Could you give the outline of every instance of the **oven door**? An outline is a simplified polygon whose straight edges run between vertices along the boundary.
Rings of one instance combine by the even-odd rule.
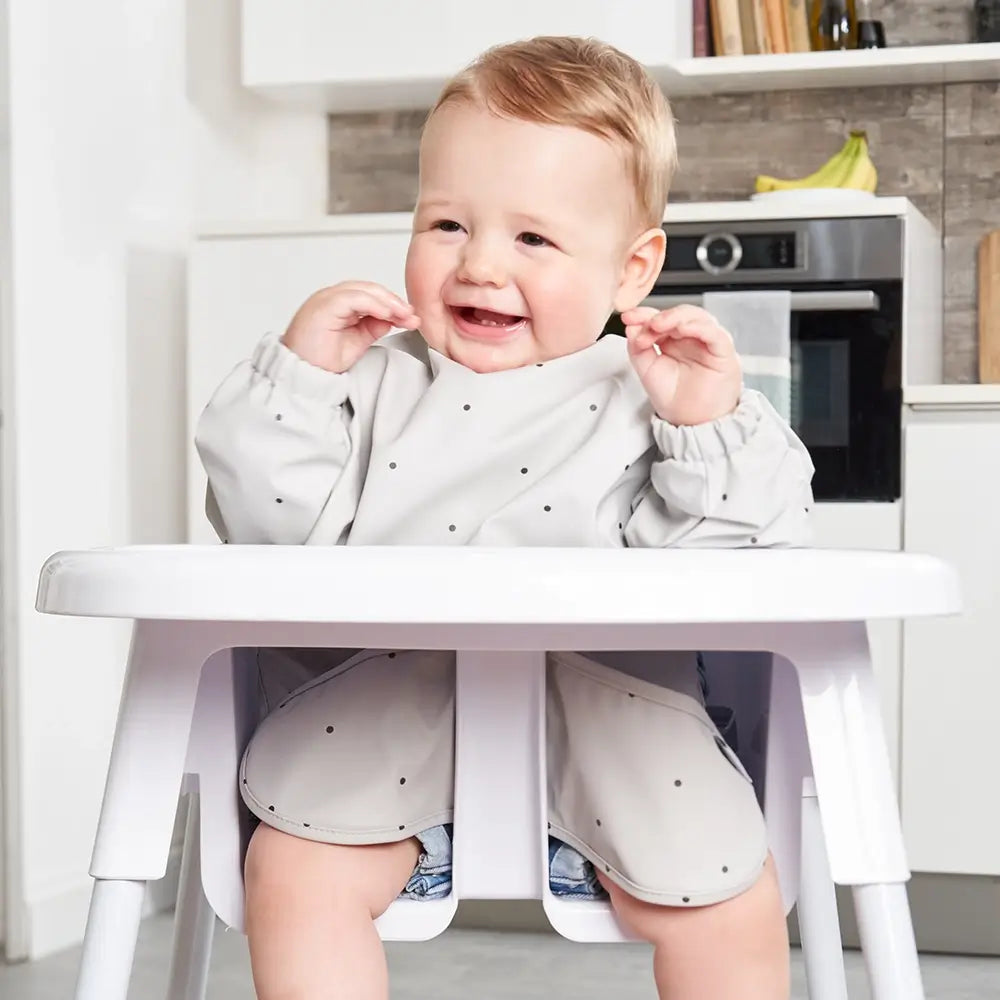
[[[901,285],[897,280],[847,286],[799,286],[791,292],[791,425],[808,449],[816,467],[813,488],[817,501],[892,501],[900,496],[901,384]],[[642,303],[661,310],[685,303],[701,305],[704,286],[658,290]],[[620,322],[613,318],[605,332],[623,333]],[[712,290],[750,291],[749,287],[713,286]]]

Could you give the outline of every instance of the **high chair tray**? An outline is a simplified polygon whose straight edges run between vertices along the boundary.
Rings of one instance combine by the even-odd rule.
[[[853,621],[957,613],[961,607],[956,571],[936,558],[916,554],[812,549],[737,550],[427,547],[325,547],[253,545],[167,545],[60,552],[47,559],[40,576],[36,609],[51,614],[139,619],[427,625],[616,626],[680,623]]]

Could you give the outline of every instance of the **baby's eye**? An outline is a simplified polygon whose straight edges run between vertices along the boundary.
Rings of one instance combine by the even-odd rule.
[[[438,220],[432,228],[448,233],[461,232],[462,226],[453,220],[446,220]]]
[[[549,245],[549,241],[536,233],[530,232],[523,232],[518,238],[526,245],[536,247],[540,247]]]

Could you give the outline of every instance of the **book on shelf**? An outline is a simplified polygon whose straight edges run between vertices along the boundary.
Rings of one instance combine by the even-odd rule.
[[[715,55],[746,55],[811,51],[809,24],[809,0],[693,0],[693,56],[700,57]]]
[[[811,52],[811,45],[808,18],[807,0],[786,0],[786,21],[788,30],[789,52]]]
[[[740,17],[743,51],[747,56],[761,53],[761,41],[756,18],[756,0],[739,0]]]
[[[760,54],[769,54],[774,51],[768,27],[768,22],[766,10],[766,0],[751,0],[753,19],[753,25]]]
[[[694,57],[705,57],[712,54],[712,49],[710,35],[710,23],[709,10],[710,0],[693,0],[693,41],[692,53]]]
[[[788,26],[786,11],[786,0],[764,0],[768,36],[770,41],[770,51],[774,53],[788,53],[790,49]]]
[[[740,0],[711,0],[710,11],[710,18],[712,25],[712,33],[716,55],[733,56],[743,55],[744,51],[740,12]]]

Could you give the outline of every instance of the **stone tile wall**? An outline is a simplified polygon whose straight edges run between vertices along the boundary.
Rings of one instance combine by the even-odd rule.
[[[996,82],[968,84],[795,91],[685,98],[674,101],[681,164],[671,197],[678,201],[741,199],[748,195],[758,172],[793,177],[809,173],[836,151],[851,128],[865,128],[880,175],[879,194],[908,196],[945,236],[945,292],[946,380],[957,382],[976,382],[976,250],[983,233],[1000,226],[1000,81]],[[384,112],[330,117],[330,212],[410,211],[416,198],[417,154],[423,112]],[[890,41],[899,45],[967,41],[972,38],[971,0],[885,0],[880,7]]]

